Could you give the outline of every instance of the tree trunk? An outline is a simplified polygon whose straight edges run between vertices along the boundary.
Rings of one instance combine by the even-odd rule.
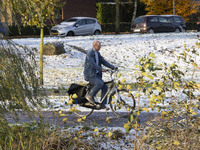
[[[43,32],[43,28],[41,28],[40,35],[41,40],[40,47],[40,85],[43,85],[43,37],[44,33]]]
[[[120,32],[120,14],[119,10],[120,12],[119,7],[119,0],[116,0],[116,29],[115,30],[116,34],[119,34]]]
[[[133,22],[136,16],[137,10],[137,8],[138,0],[135,0],[134,3],[134,8],[133,15],[131,23]]]

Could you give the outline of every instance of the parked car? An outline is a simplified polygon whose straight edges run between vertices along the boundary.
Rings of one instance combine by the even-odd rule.
[[[179,25],[175,23],[172,23],[168,17],[159,15],[144,15],[146,16],[142,16],[135,18],[135,19],[131,26],[131,31],[134,33],[151,33],[168,32],[180,32],[182,31],[182,27]]]
[[[181,16],[175,15],[163,15],[161,16],[168,17],[171,22],[179,25],[182,27],[182,32],[185,32],[186,30],[186,22]]]
[[[200,21],[198,21],[197,24],[197,30],[199,33],[200,29]]]
[[[100,24],[96,18],[86,17],[73,17],[57,25],[52,27],[50,33],[51,36],[66,36],[83,35],[97,35],[101,34],[102,30]]]

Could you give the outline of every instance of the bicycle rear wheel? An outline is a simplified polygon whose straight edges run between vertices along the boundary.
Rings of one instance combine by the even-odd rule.
[[[82,117],[86,116],[86,117],[90,115],[93,111],[94,110],[93,105],[91,105],[88,101],[87,103],[77,104],[71,104],[70,108],[71,106],[71,111],[76,115],[80,117]]]
[[[135,105],[136,105],[134,96],[125,89],[121,89],[123,90],[117,90],[117,93],[116,91],[112,92],[109,98],[109,101],[111,109],[116,116],[119,117],[128,117],[132,112],[133,114],[134,108],[135,110]]]

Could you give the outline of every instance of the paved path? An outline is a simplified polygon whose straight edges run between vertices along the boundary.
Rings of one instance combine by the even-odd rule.
[[[101,112],[95,111],[89,116],[88,116],[85,122],[77,122],[78,117],[74,114],[67,114],[66,117],[68,121],[64,125],[70,126],[77,125],[96,125],[100,126],[117,127],[123,127],[124,123],[126,123],[128,122],[128,118],[119,118],[115,116],[112,112]],[[63,125],[62,122],[62,121],[64,117],[61,117],[56,113],[52,111],[43,111],[42,113],[44,118],[43,119],[44,123],[48,123],[60,126]],[[42,120],[38,117],[39,116],[30,118],[27,114],[18,113],[19,115],[19,123],[28,122],[32,122]],[[148,113],[142,112],[140,116],[139,117],[141,124],[143,124],[147,121],[152,119],[155,115],[154,113]],[[7,119],[9,123],[16,123],[16,121],[11,118],[12,117],[6,116],[6,120]],[[106,118],[109,117],[110,119],[110,123],[106,122]]]

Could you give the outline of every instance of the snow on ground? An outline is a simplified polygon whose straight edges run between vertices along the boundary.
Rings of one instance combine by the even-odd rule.
[[[107,60],[117,66],[122,74],[121,78],[125,78],[127,82],[131,83],[135,83],[135,75],[134,71],[140,57],[147,56],[150,52],[155,53],[155,60],[157,64],[163,63],[172,64],[176,60],[176,56],[180,53],[186,48],[191,48],[198,41],[197,36],[200,33],[194,33],[175,33],[153,34],[135,34],[113,35],[85,36],[66,37],[62,38],[52,37],[48,37],[44,38],[44,44],[48,42],[60,42],[64,43],[65,47],[66,53],[61,55],[55,56],[44,56],[44,86],[48,88],[57,88],[68,87],[72,83],[86,83],[83,78],[83,69],[85,57],[85,54],[78,51],[69,47],[67,44],[77,46],[82,48],[86,50],[91,48],[93,40],[98,40],[102,43],[102,47],[100,51],[102,55]],[[52,108],[47,108],[45,109],[68,110],[64,104],[68,101],[68,96],[49,96],[49,99],[52,104]],[[38,50],[37,57],[38,65],[39,63],[39,58],[40,38],[25,38],[23,39],[14,39],[12,40],[20,45],[25,45],[32,48],[36,48]],[[178,62],[180,69],[184,70],[186,68],[190,69],[189,70],[187,78],[189,81],[191,76],[193,67],[181,62]],[[107,149],[121,149],[120,147],[124,144],[123,140],[121,144],[117,143],[115,148],[112,144],[108,145],[101,145]],[[143,95],[140,100],[140,106],[142,107],[148,104],[148,99]],[[199,83],[199,72],[197,72],[193,78]],[[104,80],[109,80],[109,74],[104,74]],[[196,57],[197,64],[200,64],[200,56]],[[184,96],[178,93],[182,99]],[[133,138],[133,134],[130,134],[131,138]],[[128,149],[133,146],[132,144]],[[198,51],[200,49],[195,49]],[[184,49],[184,45],[186,46]]]
[[[149,54],[150,52],[155,53],[155,60],[157,64],[164,63],[171,64],[177,59],[176,55],[178,55],[186,48],[191,48],[198,40],[197,38],[198,32],[192,32],[188,33],[173,33],[151,34],[134,34],[112,35],[86,36],[79,36],[59,38],[57,37],[48,37],[44,38],[44,44],[48,42],[63,42],[66,53],[56,56],[44,56],[44,86],[48,88],[52,88],[67,87],[72,83],[78,83],[82,82],[85,83],[83,76],[83,71],[85,56],[85,54],[69,47],[67,44],[77,46],[82,48],[86,50],[92,48],[92,43],[94,40],[98,40],[102,43],[102,47],[100,51],[102,55],[107,60],[116,66],[118,66],[120,71],[122,74],[121,78],[125,78],[127,82],[131,83],[135,83],[135,73],[134,71],[140,57],[143,57]],[[40,38],[22,38],[20,39],[13,39],[13,41],[17,43],[28,47],[35,48],[38,50],[37,57],[38,64],[39,64],[39,60]],[[188,80],[190,79],[191,69],[192,71],[193,66],[188,66],[180,61],[181,62],[177,62],[182,69],[189,67]],[[199,77],[199,72],[197,72],[194,78],[198,83]],[[109,80],[109,75],[104,73],[104,80]],[[200,56],[196,57],[197,64],[200,64]],[[195,49],[199,51],[198,47]]]
[[[137,64],[140,57],[147,56],[151,52],[156,54],[155,62],[158,64],[164,63],[171,64],[177,59],[177,55],[187,48],[192,48],[198,40],[197,38],[198,32],[192,32],[188,33],[173,33],[151,34],[134,34],[112,35],[86,36],[79,36],[59,38],[57,37],[48,37],[44,38],[44,44],[48,42],[62,42],[66,51],[64,54],[56,56],[44,56],[44,86],[48,88],[57,88],[68,87],[72,83],[85,83],[83,76],[83,71],[85,56],[85,54],[69,47],[67,44],[76,46],[82,48],[86,50],[91,49],[93,40],[98,40],[102,43],[102,47],[100,51],[102,55],[107,60],[116,66],[118,66],[120,71],[122,74],[121,78],[125,78],[127,82],[131,83],[135,83],[135,67]],[[38,50],[37,57],[38,64],[39,64],[39,60],[40,38],[23,38],[21,39],[13,39],[13,41],[17,43],[28,47],[35,48]],[[54,104],[54,109],[58,108],[63,105],[67,98],[57,98],[49,98]],[[181,61],[180,62],[176,62],[183,71],[187,67],[189,70],[186,77],[190,80],[193,68],[193,66],[189,66]],[[143,106],[147,103],[147,98],[146,100],[144,96],[141,101],[140,105]],[[197,71],[194,78],[199,84],[199,71]],[[104,80],[109,80],[109,74],[104,74]],[[197,64],[200,64],[200,56],[196,57]],[[197,47],[196,49],[198,52],[199,50]]]
[[[118,66],[123,75],[122,77],[126,78],[127,82],[135,82],[135,75],[134,70],[139,58],[147,55],[151,52],[155,53],[156,57],[157,64],[165,62],[170,65],[176,58],[174,54],[178,54],[184,50],[184,46],[186,43],[186,48],[191,48],[197,41],[197,35],[200,33],[166,33],[162,34],[135,34],[113,35],[86,36],[64,37],[65,38],[52,37],[48,37],[44,38],[44,44],[48,42],[56,42],[56,41],[64,43],[65,47],[66,53],[58,56],[44,56],[44,86],[51,88],[52,87],[56,88],[61,87],[68,87],[71,83],[75,82],[76,83],[85,82],[83,78],[83,69],[85,57],[85,54],[78,51],[67,46],[68,44],[80,47],[86,50],[91,49],[93,40],[98,40],[102,43],[102,47],[100,51],[102,55],[107,60],[117,66]],[[39,63],[39,58],[40,38],[25,38],[23,39],[14,39],[13,41],[21,45],[25,45],[29,47],[36,48],[38,51],[37,57]],[[188,67],[180,63],[180,66],[183,68]],[[109,75],[105,75],[103,79],[108,79]],[[196,59],[199,64],[199,57]],[[170,53],[173,51],[175,53]],[[198,77],[198,74],[195,76]]]

